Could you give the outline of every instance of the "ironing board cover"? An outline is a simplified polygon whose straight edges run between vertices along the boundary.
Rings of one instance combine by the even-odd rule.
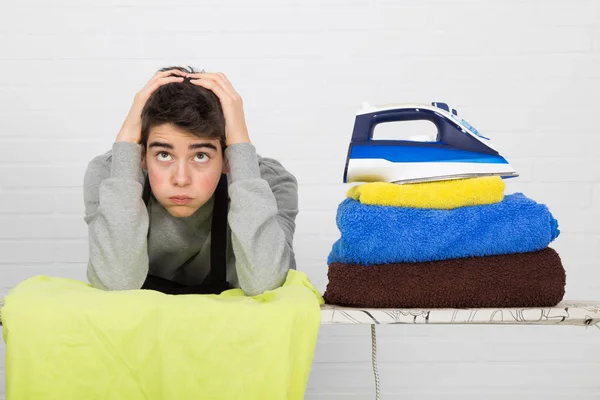
[[[553,307],[527,308],[484,308],[462,309],[411,309],[355,308],[337,306],[327,304],[321,307],[321,324],[461,324],[524,324],[547,325],[580,325],[585,326],[594,325],[600,322],[600,301],[564,301]]]

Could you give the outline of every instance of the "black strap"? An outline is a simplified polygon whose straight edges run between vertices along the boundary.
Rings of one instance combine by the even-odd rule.
[[[228,198],[228,189],[227,176],[222,174],[214,194],[214,199],[212,220],[211,227],[211,281],[216,284],[223,284],[227,282],[226,275],[226,246],[227,240],[226,236],[227,230]]]
[[[151,194],[151,189],[148,176],[146,176],[145,183],[143,187],[143,189],[142,198],[146,206],[148,206],[149,199]]]
[[[226,255],[227,233],[227,217],[229,201],[228,196],[228,184],[226,175],[222,174],[214,194],[213,212],[211,226],[210,275],[211,287],[223,289],[214,289],[217,293],[231,286],[227,283],[226,272]],[[147,207],[151,194],[151,190],[148,176],[146,179],[143,190],[142,198]]]

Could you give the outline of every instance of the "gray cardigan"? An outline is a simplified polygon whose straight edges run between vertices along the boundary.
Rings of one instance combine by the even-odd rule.
[[[89,261],[87,271],[88,280],[92,286],[107,290],[139,289],[149,273],[184,284],[195,285],[202,283],[210,271],[210,233],[213,197],[193,214],[185,218],[174,218],[152,195],[147,207],[143,202],[142,193],[145,176],[140,164],[142,150],[141,145],[129,142],[115,142],[111,150],[94,158],[88,165],[84,179],[85,220],[89,231]],[[255,295],[280,286],[284,281],[289,269],[296,268],[293,247],[293,238],[298,207],[297,179],[276,160],[258,156],[253,145],[248,142],[230,145],[224,152],[231,168],[228,176],[230,203],[227,234],[227,280],[232,286],[241,288],[247,295]]]

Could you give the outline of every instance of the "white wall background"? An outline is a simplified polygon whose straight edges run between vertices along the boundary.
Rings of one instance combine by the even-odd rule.
[[[299,266],[322,292],[326,285],[326,257],[337,235],[335,211],[347,188],[340,182],[355,112],[361,102],[446,101],[455,106],[463,117],[492,138],[521,175],[507,190],[520,191],[548,205],[560,222],[562,234],[554,245],[563,258],[567,274],[567,299],[600,299],[600,184],[598,114],[600,99],[600,0],[514,0],[500,1],[285,0],[231,1],[155,0],[24,0],[0,5],[0,296],[24,279],[39,274],[85,279],[87,244],[81,185],[87,161],[110,148],[137,90],[162,66],[181,64],[225,72],[244,98],[250,134],[261,155],[279,158],[300,180],[300,212],[295,243]],[[600,399],[600,331],[569,327],[389,326],[379,328],[380,369],[383,399]],[[307,393],[307,399],[373,399],[369,327],[322,327]]]

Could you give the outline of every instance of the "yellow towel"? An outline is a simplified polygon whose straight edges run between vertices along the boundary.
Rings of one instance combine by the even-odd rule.
[[[504,199],[505,182],[498,175],[474,178],[407,184],[399,184],[383,182],[373,182],[354,186],[348,190],[347,197],[357,200],[364,204],[403,207],[439,209],[452,209],[460,207],[498,203]]]
[[[320,325],[320,309],[323,299],[304,273],[290,270],[283,287],[252,297],[244,296],[240,289],[233,289],[218,295],[168,295],[147,290],[104,292],[77,280],[39,276],[23,281],[5,297],[5,304],[2,310],[3,336],[6,343],[6,400],[37,399],[125,399],[129,400],[172,399],[303,399]]]

